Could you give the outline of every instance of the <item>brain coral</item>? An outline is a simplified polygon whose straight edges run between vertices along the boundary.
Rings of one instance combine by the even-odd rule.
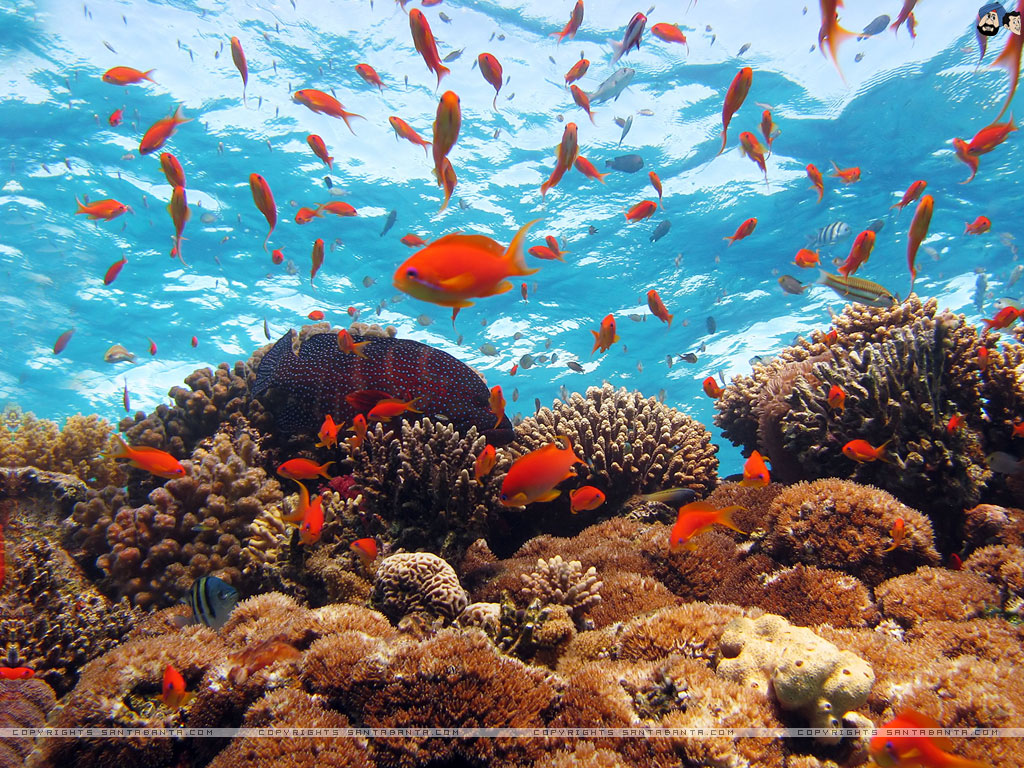
[[[467,594],[462,587],[454,570],[446,561],[431,553],[417,552],[396,554],[386,558],[380,563],[375,573],[371,601],[391,618],[397,620],[405,616],[418,613],[453,621],[468,604]]]
[[[55,693],[46,683],[38,679],[31,678],[23,680],[0,680],[0,729],[15,728],[38,728],[45,726],[47,715],[56,703]],[[0,768],[18,768],[24,765],[33,748],[32,738],[2,738],[0,742]]]

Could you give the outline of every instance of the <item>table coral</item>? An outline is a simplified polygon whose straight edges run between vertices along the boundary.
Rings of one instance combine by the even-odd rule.
[[[605,384],[602,388],[590,387],[584,396],[574,393],[567,402],[556,401],[552,408],[543,408],[533,417],[526,418],[517,429],[517,446],[525,453],[552,442],[557,435],[568,435],[579,455],[587,460],[590,474],[579,482],[597,486],[605,492],[607,500],[601,509],[611,514],[619,504],[634,495],[676,487],[691,488],[701,497],[709,493],[717,482],[717,446],[712,444],[710,433],[697,421],[653,398]],[[581,475],[587,475],[586,468],[579,468]],[[563,505],[568,513],[568,500]]]
[[[767,614],[755,620],[744,617],[737,618],[724,629],[719,646],[720,659],[716,669],[718,674],[767,695],[771,692],[782,708],[802,714],[814,728],[840,727],[848,713],[864,705],[875,679],[871,666],[855,654],[838,648],[806,628],[793,626],[780,616]],[[825,737],[825,743],[838,741]]]
[[[243,585],[241,575],[241,550],[250,525],[260,512],[282,501],[280,485],[261,468],[262,458],[255,441],[247,431],[235,431],[227,427],[193,452],[192,458],[184,461],[189,475],[168,481],[148,494],[149,503],[135,509],[129,505],[105,507],[103,493],[74,508],[72,538],[76,543],[76,557],[90,568],[93,563],[105,574],[101,585],[108,594],[129,597],[135,605],[146,607],[170,605],[182,597],[197,577],[214,574],[251,591],[261,586],[258,577]]]
[[[468,598],[453,568],[440,557],[426,552],[396,554],[384,559],[376,570],[371,602],[394,620],[412,614],[420,613],[450,621],[454,620],[468,604]]]
[[[110,484],[117,485],[124,483],[124,475],[117,461],[109,456],[114,426],[95,415],[85,417],[79,414],[67,418],[62,429],[53,421],[37,418],[31,413],[24,413],[17,409],[9,408],[4,410],[0,419],[0,467],[30,467],[76,476],[91,487],[100,488]]]

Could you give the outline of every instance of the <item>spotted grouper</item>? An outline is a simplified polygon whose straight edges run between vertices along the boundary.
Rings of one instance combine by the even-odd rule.
[[[337,333],[323,333],[310,336],[303,342],[298,355],[293,352],[294,330],[289,330],[261,359],[252,393],[256,398],[274,389],[271,408],[278,428],[291,433],[314,432],[329,413],[338,423],[343,420],[350,424],[357,411],[346,399],[347,394],[364,391],[374,391],[405,400],[417,398],[415,407],[426,416],[437,418],[442,415],[463,434],[475,425],[491,444],[503,445],[515,438],[511,422],[504,414],[499,424],[489,406],[489,390],[481,378],[470,367],[443,351],[413,340],[384,337],[351,335],[355,342],[369,341],[361,350],[365,357],[340,351]]]

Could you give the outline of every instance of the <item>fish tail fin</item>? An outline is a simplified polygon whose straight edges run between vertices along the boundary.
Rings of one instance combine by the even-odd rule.
[[[719,510],[718,523],[733,530],[743,534],[749,533],[739,528],[734,521],[733,516],[734,512],[739,511],[745,511],[743,507],[734,505]]]
[[[892,463],[892,460],[885,452],[886,447],[891,443],[893,438],[887,440],[877,448],[878,459],[888,463]]]
[[[108,458],[116,459],[123,458],[131,458],[131,451],[130,447],[120,435],[115,434],[110,437],[114,445],[114,450],[107,453]]]
[[[354,136],[355,133],[348,119],[352,117],[357,117],[363,119],[367,119],[361,115],[355,113],[347,112],[343,110],[341,112],[341,116],[346,125],[350,131]]]
[[[598,332],[591,330],[591,332],[595,338],[595,343],[591,353],[592,355],[600,346],[600,338]]]
[[[332,156],[328,156],[327,158],[327,162],[329,169],[333,170],[333,163],[334,157]]]
[[[721,155],[724,151],[726,146],[727,140],[727,128],[724,128],[722,134],[722,145],[719,152],[716,156]]]
[[[76,196],[75,200],[77,205],[76,215],[84,213],[88,213],[88,211],[83,203]]]
[[[668,318],[667,323],[669,327],[671,327],[672,319],[673,321],[674,314],[668,314],[667,317]]]
[[[450,68],[445,67],[443,64],[438,64],[436,72],[437,76],[437,85],[439,88],[442,78],[450,73]]]
[[[526,263],[524,250],[526,237],[529,231],[541,219],[534,219],[522,226],[513,239],[509,246],[505,256],[511,268],[511,274],[516,275],[528,275],[539,271],[539,268],[529,268]]]
[[[155,82],[150,75],[156,70],[152,69],[147,71],[142,74],[142,78],[150,82],[156,83]]]
[[[181,124],[183,123],[192,121],[192,119],[184,117],[183,109],[183,105],[179,105],[175,111],[172,117],[175,123]]]

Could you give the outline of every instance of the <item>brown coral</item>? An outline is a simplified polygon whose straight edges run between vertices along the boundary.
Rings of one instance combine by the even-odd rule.
[[[1008,544],[1024,546],[1024,510],[988,504],[980,504],[964,512],[964,526],[963,537],[968,546],[981,547],[992,544]]]
[[[430,553],[419,552],[396,554],[384,559],[376,570],[371,601],[395,621],[405,616],[418,613],[453,621],[468,604],[467,594],[460,584],[454,569],[443,559]]]
[[[909,627],[928,620],[954,620],[961,621],[981,616],[987,608],[999,605],[999,594],[997,589],[978,574],[967,571],[953,571],[930,567],[922,567],[912,573],[887,580],[875,588],[876,599],[883,614]]]
[[[39,728],[45,725],[47,715],[56,703],[55,693],[46,683],[39,679],[11,680],[0,679],[0,729],[15,728]],[[0,768],[17,768],[24,765],[27,758],[33,749],[32,738],[5,738],[0,739]]]
[[[579,624],[584,614],[602,601],[600,591],[603,584],[598,578],[596,569],[592,566],[584,572],[581,563],[575,560],[565,562],[559,554],[549,559],[539,558],[535,570],[528,574],[522,574],[523,586],[522,592],[527,601],[537,597],[544,604],[552,604],[566,606],[574,620]]]

